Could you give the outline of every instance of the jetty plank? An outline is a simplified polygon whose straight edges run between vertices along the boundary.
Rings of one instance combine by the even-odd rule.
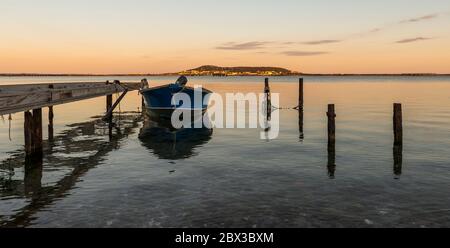
[[[10,114],[62,104],[118,93],[122,92],[126,90],[130,91],[139,90],[141,86],[141,83],[123,83],[107,84],[104,82],[89,82],[85,83],[65,83],[43,84],[8,85],[0,86],[0,115]]]

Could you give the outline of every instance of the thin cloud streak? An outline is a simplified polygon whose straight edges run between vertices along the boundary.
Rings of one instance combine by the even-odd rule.
[[[403,20],[398,23],[413,23],[418,22],[425,21],[437,18],[438,16],[439,18],[439,14],[435,13],[436,14],[431,14],[419,17]]]
[[[232,42],[226,43],[220,46],[216,47],[216,49],[223,50],[251,50],[262,49],[270,42],[263,42],[253,41],[255,42],[250,42],[240,43]]]
[[[282,42],[268,41],[236,42],[228,42],[214,48],[220,50],[230,50],[239,51],[268,49],[269,45],[274,45],[278,44],[286,47],[269,47],[273,49],[279,48],[278,49],[286,48],[284,49],[296,49],[290,46],[301,45],[309,45],[313,46],[342,43],[355,38],[362,38],[366,36],[373,35],[382,32],[387,29],[404,24],[411,24],[435,19],[450,14],[450,12],[446,13],[434,13],[430,14],[394,22],[386,25],[373,28],[364,32],[358,33],[339,39],[329,39],[305,41],[301,42],[286,41]],[[312,56],[326,54],[330,52],[317,51],[313,52],[301,51],[289,51],[281,53],[290,56]],[[405,39],[394,42],[400,44],[422,41],[431,39],[433,38],[421,37],[417,37],[415,38]]]
[[[417,23],[419,22],[426,21],[438,18],[443,15],[441,14],[443,13],[433,13],[435,14],[430,14],[413,18],[403,20],[389,24],[388,24],[384,26],[377,27],[362,33],[356,34],[357,36],[362,37],[373,34],[378,33],[390,28],[394,27],[398,25],[407,24]]]
[[[316,41],[300,42],[300,44],[311,45],[317,45],[328,44],[339,43],[343,41],[341,40],[314,40]]]
[[[286,51],[281,53],[288,56],[295,56],[299,57],[308,56],[315,56],[320,55],[329,54],[329,52],[321,51]]]
[[[430,40],[433,38],[423,37],[415,37],[417,38],[412,38],[400,40],[395,42],[395,43],[402,44],[416,42],[421,41]]]

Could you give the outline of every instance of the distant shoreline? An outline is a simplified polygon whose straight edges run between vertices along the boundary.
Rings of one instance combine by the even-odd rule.
[[[89,73],[34,73],[27,72],[15,73],[0,73],[0,77],[145,77],[168,76],[179,76],[200,77],[204,76],[215,77],[268,77],[305,76],[328,77],[332,76],[335,77],[367,76],[376,77],[393,77],[397,76],[424,77],[435,77],[450,76],[450,73],[442,73],[444,74],[426,72],[422,73],[309,73],[298,71],[293,71],[285,68],[277,67],[249,66],[226,67],[211,65],[204,65],[196,68],[178,72],[156,73],[105,73],[101,74]]]
[[[416,77],[435,77],[450,76],[450,74],[420,73],[413,73],[391,74],[315,74],[303,73],[295,74],[279,75],[275,75],[271,76],[262,74],[260,75],[244,75],[228,76],[206,75],[194,75],[174,73],[156,74],[47,74],[25,73],[0,73],[0,77],[142,77],[171,76],[178,76],[183,75],[191,77],[207,77],[205,76],[214,77],[259,77],[263,76],[268,77],[275,77],[298,76],[305,76],[328,77],[332,76],[337,77],[353,77],[360,76],[383,77],[390,77],[388,76],[397,77],[403,76]]]

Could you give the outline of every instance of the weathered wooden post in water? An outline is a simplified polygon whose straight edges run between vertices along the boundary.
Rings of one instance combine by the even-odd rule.
[[[336,131],[335,118],[336,120],[335,105],[333,104],[329,104],[328,107],[327,118],[328,116],[328,148],[331,149],[329,148],[335,149],[336,137]]]
[[[403,144],[403,125],[402,120],[403,122],[402,113],[402,105],[399,103],[395,103],[394,106],[394,115],[393,119],[394,129],[394,146],[402,146]]]
[[[299,80],[299,97],[298,104],[299,104],[298,106],[299,110],[304,108],[304,80],[305,79],[301,78]]]
[[[402,173],[403,151],[403,126],[402,105],[399,103],[394,103],[393,127],[394,131],[394,146],[393,150],[394,162],[394,174],[396,177],[396,179],[399,179]]]
[[[271,96],[271,92],[269,82],[269,78],[265,78],[265,87],[264,92],[266,96],[266,105],[267,120],[271,120],[272,109]]]
[[[27,110],[24,115],[24,130],[25,146],[26,156],[42,156],[42,144],[43,140],[42,133],[42,109],[35,109],[31,112]]]
[[[333,104],[329,104],[328,107],[327,118],[328,116],[328,170],[328,174],[331,180],[335,178],[336,165],[335,161],[336,153],[335,147],[336,141],[336,131],[335,118],[336,120],[335,105]]]
[[[304,131],[303,127],[304,123],[304,82],[303,78],[300,78],[299,81],[299,94],[298,105],[297,109],[299,112],[299,124],[300,140],[304,140]]]

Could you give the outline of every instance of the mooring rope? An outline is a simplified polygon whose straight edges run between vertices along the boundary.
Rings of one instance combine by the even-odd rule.
[[[272,109],[275,110],[300,110],[303,108],[299,106],[293,107],[281,107],[273,106],[272,104]]]
[[[273,106],[273,109],[276,110],[298,110],[299,108],[299,106],[295,107],[279,107]]]

